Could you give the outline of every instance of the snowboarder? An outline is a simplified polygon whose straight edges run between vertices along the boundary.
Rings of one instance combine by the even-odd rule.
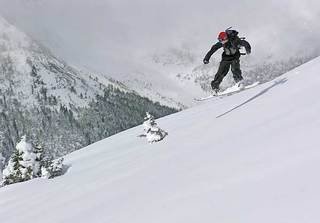
[[[246,55],[251,53],[251,47],[249,43],[242,38],[238,37],[238,32],[229,28],[224,32],[220,32],[218,36],[218,43],[214,44],[203,60],[203,64],[208,64],[211,56],[219,49],[223,47],[224,52],[223,52],[221,61],[217,72],[214,79],[211,83],[211,87],[216,95],[219,91],[219,86],[223,79],[228,73],[231,65],[231,70],[233,74],[233,77],[236,83],[239,84],[239,87],[243,86],[242,81],[243,80],[242,73],[240,67],[240,56],[242,55],[239,48],[244,47],[246,51]]]

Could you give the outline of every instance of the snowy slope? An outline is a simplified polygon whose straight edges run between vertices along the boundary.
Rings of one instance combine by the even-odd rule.
[[[124,223],[130,222],[149,223],[165,222],[180,223],[208,222],[231,223],[299,223],[304,222],[319,223],[320,215],[318,210],[320,201],[318,171],[320,167],[319,138],[320,119],[319,114],[320,57],[273,81],[223,99],[216,98],[184,111],[158,120],[158,125],[170,134],[163,141],[155,144],[147,144],[144,138],[136,137],[143,131],[140,126],[113,136],[67,156],[66,161],[70,168],[64,176],[51,180],[43,180],[39,179],[6,187],[0,189],[0,214],[1,222],[11,223],[30,222],[60,223],[65,222],[101,222]]]

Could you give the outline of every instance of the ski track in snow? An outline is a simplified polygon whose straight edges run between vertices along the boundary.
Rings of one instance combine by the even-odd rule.
[[[170,134],[160,143],[148,144],[144,138],[136,137],[144,131],[142,126],[135,127],[89,146],[66,156],[66,164],[70,167],[65,175],[51,180],[37,179],[27,182],[0,188],[0,214],[1,222],[12,223],[33,222],[59,223],[68,222],[85,223],[89,222],[134,223],[161,223],[165,222],[180,223],[208,222],[231,223],[299,223],[303,222],[318,223],[320,219],[319,211],[320,195],[318,191],[320,184],[318,175],[320,154],[319,149],[320,103],[318,99],[320,94],[320,77],[318,72],[320,68],[320,57],[270,82],[225,98],[221,100],[205,101],[197,106],[157,120],[158,125]]]

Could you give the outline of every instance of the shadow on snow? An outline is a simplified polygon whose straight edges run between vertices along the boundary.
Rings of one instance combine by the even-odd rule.
[[[283,79],[276,81],[269,87],[261,91],[261,92],[254,96],[237,106],[231,109],[216,117],[216,118],[220,118],[228,114],[237,109],[254,100],[267,92],[271,89],[281,84],[283,84],[288,81],[286,80],[288,79],[284,78]]]

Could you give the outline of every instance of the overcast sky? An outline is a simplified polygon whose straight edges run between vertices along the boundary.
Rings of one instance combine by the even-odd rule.
[[[239,30],[241,35],[246,36],[253,46],[253,50],[259,58],[268,54],[273,54],[283,57],[302,51],[310,51],[314,49],[320,49],[320,0],[268,0],[231,0],[227,1],[207,0],[188,1],[184,0],[0,0],[0,14],[25,31],[51,48],[55,53],[73,63],[96,67],[100,71],[117,71],[121,59],[125,62],[155,51],[162,51],[170,47],[179,47],[186,43],[201,58],[216,40],[217,33],[232,25]],[[105,67],[108,60],[109,66]]]

